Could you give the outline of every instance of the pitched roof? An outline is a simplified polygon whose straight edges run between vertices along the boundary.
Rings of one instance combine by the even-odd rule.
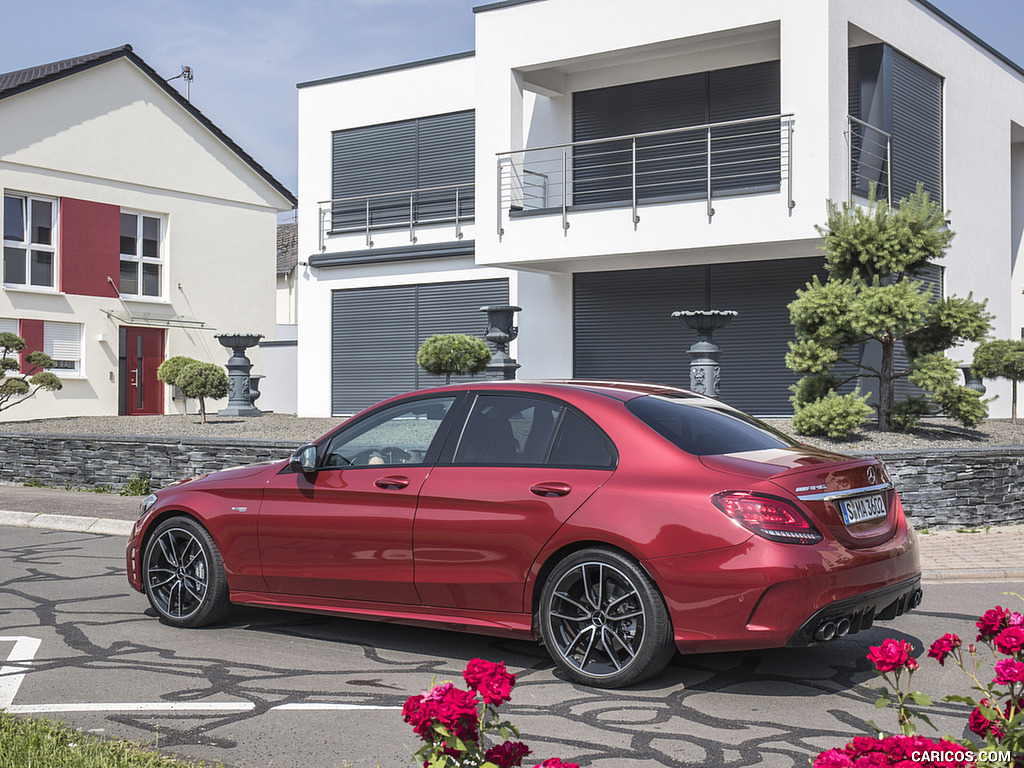
[[[294,206],[297,202],[296,197],[198,109],[187,100],[140,57],[134,53],[131,45],[127,44],[119,47],[24,69],[0,74],[0,100],[25,91],[89,69],[123,57],[128,59],[147,75],[184,109],[192,115],[279,193]]]
[[[298,237],[297,222],[293,221],[277,224],[277,274],[288,274],[298,263]]]

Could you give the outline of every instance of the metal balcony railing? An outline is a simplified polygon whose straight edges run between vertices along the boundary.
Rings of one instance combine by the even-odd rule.
[[[473,220],[475,208],[474,184],[466,183],[339,198],[318,202],[320,252],[326,251],[328,236],[364,232],[366,247],[373,247],[373,232],[384,230],[408,229],[410,243],[417,242],[416,229],[429,226],[453,225],[455,239],[463,239],[463,225]]]
[[[848,168],[850,181],[849,198],[851,203],[854,195],[888,200],[890,196],[891,182],[891,135],[853,116],[848,116],[846,134],[848,145]]]
[[[634,225],[640,221],[639,208],[644,204],[684,199],[705,199],[709,218],[714,215],[713,198],[746,194],[785,188],[788,208],[794,208],[792,163],[793,149],[793,114],[784,114],[714,123],[676,129],[502,152],[497,157],[498,236],[503,235],[505,218],[532,213],[561,213],[563,229],[568,229],[570,212],[595,207],[630,207]]]

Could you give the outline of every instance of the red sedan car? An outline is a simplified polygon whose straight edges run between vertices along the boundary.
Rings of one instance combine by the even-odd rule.
[[[145,499],[127,547],[128,577],[166,623],[190,628],[216,622],[236,603],[542,640],[557,665],[574,681],[601,687],[623,686],[657,674],[677,650],[686,653],[805,645],[856,632],[919,605],[921,594],[917,541],[882,462],[872,458],[852,458],[803,446],[733,408],[690,392],[647,384],[580,382],[504,382],[446,386],[392,398],[352,418],[285,461],[211,473],[180,482]]]

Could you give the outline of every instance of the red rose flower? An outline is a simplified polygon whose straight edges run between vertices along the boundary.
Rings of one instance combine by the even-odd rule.
[[[996,662],[995,667],[996,678],[991,682],[1001,685],[1011,685],[1011,684],[1024,681],[1024,662],[1020,662],[1010,658],[1006,658]]]
[[[507,741],[502,744],[488,749],[485,755],[485,760],[496,764],[501,768],[514,768],[521,765],[522,759],[530,754],[531,750],[523,742],[517,742]]]
[[[968,726],[971,731],[979,735],[984,736],[990,732],[997,739],[1002,738],[1002,732],[995,723],[987,718],[981,713],[980,708],[976,707],[969,717]],[[989,708],[993,707],[991,701],[984,697],[979,704]]]
[[[446,683],[435,687],[424,696],[424,706],[431,708],[430,715],[459,739],[476,741],[478,737],[478,724],[477,701],[474,694],[455,687],[452,683]]]
[[[989,610],[976,622],[979,632],[977,640],[982,641],[990,639],[1006,627],[1010,612],[998,605],[997,607]]]
[[[909,654],[913,647],[905,641],[899,641],[890,638],[883,641],[881,646],[871,646],[867,657],[874,665],[877,671],[884,673],[901,669],[907,666],[907,662],[910,658]]]
[[[578,764],[565,762],[558,758],[549,758],[549,759],[540,764],[535,765],[534,768],[579,768]]]
[[[947,633],[941,638],[935,641],[928,652],[928,656],[936,659],[943,666],[947,656],[962,645],[961,638],[954,634]]]
[[[1024,626],[1024,614],[1015,612],[1011,613],[1007,619],[1007,626]]]
[[[497,706],[508,701],[511,696],[511,691],[515,683],[516,675],[508,673],[504,664],[491,662],[481,659],[475,659],[470,661],[465,670],[463,676],[470,689],[478,692],[487,704]]]
[[[853,762],[850,757],[840,750],[832,749],[818,755],[813,764],[813,768],[852,768]]]
[[[1010,655],[1020,652],[1024,645],[1024,628],[1018,626],[1014,626],[1003,630],[995,637],[995,644],[999,651],[1005,654]]]

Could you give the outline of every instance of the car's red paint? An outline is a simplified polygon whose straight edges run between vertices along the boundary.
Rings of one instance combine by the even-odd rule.
[[[626,403],[648,395],[697,396],[658,386],[600,382],[461,384],[394,398],[340,426],[332,435],[354,427],[386,405],[441,394],[458,396],[431,446],[431,461],[420,465],[348,466],[306,473],[291,471],[287,462],[208,474],[165,489],[135,525],[127,549],[130,583],[144,592],[141,557],[157,522],[176,514],[192,516],[208,530],[223,557],[232,602],[520,637],[535,636],[537,601],[549,570],[569,552],[593,545],[616,549],[644,567],[667,605],[677,649],[687,652],[785,646],[811,618],[831,605],[908,584],[915,589],[920,572],[916,539],[881,463],[873,458],[851,458],[806,447],[794,446],[701,456],[682,450],[631,413]],[[585,415],[604,432],[614,461],[607,467],[525,466],[458,466],[451,460],[472,396],[497,393],[535,396]],[[779,542],[754,534],[714,506],[711,497],[722,491],[745,491],[786,500],[823,535],[815,544]],[[846,526],[832,493],[878,486],[889,514],[883,518]]]

